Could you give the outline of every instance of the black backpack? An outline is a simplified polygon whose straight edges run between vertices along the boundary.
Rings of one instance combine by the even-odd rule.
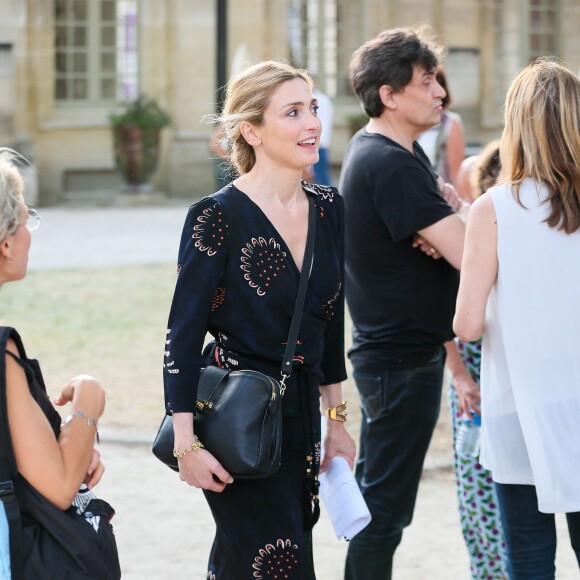
[[[41,495],[18,473],[14,456],[7,415],[6,380],[6,344],[10,337],[18,347],[19,357],[14,357],[26,373],[30,390],[57,434],[60,417],[48,399],[40,368],[36,360],[28,359],[18,333],[10,327],[0,327],[0,498],[3,502],[10,533],[10,560],[13,580],[66,580],[81,579],[118,580],[121,575],[116,543],[110,520],[115,511],[106,501],[91,498],[80,515],[73,505],[66,511],[60,510]]]

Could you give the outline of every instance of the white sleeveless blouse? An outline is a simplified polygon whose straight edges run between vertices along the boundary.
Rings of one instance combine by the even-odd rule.
[[[487,304],[482,351],[481,385],[482,403],[481,463],[493,473],[494,480],[500,483],[536,485],[540,511],[547,513],[580,511],[580,231],[571,234],[549,227],[544,221],[549,214],[549,204],[542,203],[547,193],[545,187],[528,178],[520,188],[520,198],[525,208],[516,203],[509,186],[497,186],[489,190],[497,214],[499,272]]]

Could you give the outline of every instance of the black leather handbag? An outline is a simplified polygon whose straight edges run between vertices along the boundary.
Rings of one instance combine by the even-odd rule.
[[[309,196],[309,224],[302,270],[285,353],[282,364],[280,381],[254,370],[230,370],[212,366],[203,368],[199,380],[194,424],[195,432],[204,446],[235,479],[265,478],[276,472],[280,464],[282,431],[282,399],[285,388],[285,382],[291,375],[293,358],[313,259],[316,223],[314,203]],[[153,454],[172,469],[178,471],[178,462],[173,453],[174,445],[173,418],[170,411],[163,418],[152,448]]]

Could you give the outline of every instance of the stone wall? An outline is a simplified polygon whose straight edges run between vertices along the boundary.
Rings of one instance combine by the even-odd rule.
[[[7,118],[0,125],[0,144],[16,146],[34,162],[38,170],[40,202],[46,205],[61,201],[67,188],[110,189],[115,181],[111,134],[108,122],[109,108],[58,108],[54,98],[53,0],[0,0],[0,46],[10,45],[11,80],[6,82],[4,100],[0,100],[0,114]],[[140,84],[143,92],[159,100],[170,112],[175,124],[163,134],[161,164],[153,180],[156,189],[174,197],[195,198],[213,191],[215,164],[207,147],[212,127],[203,121],[203,116],[216,111],[216,5],[212,0],[139,0],[139,30]],[[463,116],[469,143],[483,142],[501,133],[501,98],[494,86],[494,0],[339,0],[344,25],[340,32],[338,62],[340,70],[346,71],[351,52],[383,29],[429,22],[433,33],[448,49],[444,60],[454,101],[453,108]],[[228,5],[228,70],[266,58],[287,56],[287,0],[229,0]],[[580,67],[580,41],[576,32],[580,27],[580,7],[576,0],[561,0],[560,55],[576,72]],[[335,166],[340,164],[345,145],[350,137],[348,116],[361,111],[356,98],[348,92],[344,73],[341,93],[335,100],[335,124],[331,158]]]

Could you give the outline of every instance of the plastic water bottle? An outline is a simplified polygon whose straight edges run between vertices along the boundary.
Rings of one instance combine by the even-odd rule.
[[[456,438],[456,443],[455,447],[457,455],[464,457],[473,457],[477,458],[479,455],[479,450],[481,419],[480,415],[472,412],[472,420],[467,415],[463,415],[460,421]]]

